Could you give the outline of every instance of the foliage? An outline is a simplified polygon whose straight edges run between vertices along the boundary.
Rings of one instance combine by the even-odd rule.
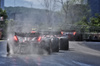
[[[97,14],[95,17],[91,17],[90,20],[90,24],[91,28],[90,31],[99,32],[100,32],[100,15]]]
[[[89,24],[89,22],[88,22],[86,17],[85,16],[81,19],[83,20],[81,20],[75,24],[79,25],[83,25],[88,26]]]
[[[91,17],[90,20],[90,22],[89,22],[86,17],[82,17],[84,18],[75,24],[78,26],[80,26],[81,30],[84,29],[84,31],[96,32],[100,32],[100,15],[97,14],[95,17]]]
[[[4,20],[0,21],[0,28],[2,29],[3,35],[4,37],[6,34],[7,23],[6,19],[8,18],[6,11],[7,10],[2,10],[0,7],[0,17],[3,17],[3,19]]]
[[[5,29],[7,27],[6,20],[8,16],[7,15],[6,11],[1,9],[0,7],[0,17],[3,17],[3,21],[0,21],[0,28]]]
[[[75,27],[77,28],[78,26],[78,29],[75,29],[81,32],[88,32],[89,30],[88,31],[89,27],[89,23],[90,24],[85,16],[78,22],[74,24],[78,25]]]
[[[92,26],[100,27],[100,15],[98,15],[95,17],[90,18],[91,23],[91,27]]]
[[[76,4],[77,0],[69,0],[68,1],[66,0],[66,2],[63,3],[63,5],[62,5],[62,10],[61,11],[64,13],[64,16],[65,16],[65,23],[64,23],[65,26],[64,27],[69,24],[71,24],[69,25],[71,28],[74,29],[74,26],[73,26],[76,22],[82,21],[83,23],[80,22],[80,25],[86,25],[86,23],[85,23],[88,17],[90,16],[90,10],[88,4],[83,4],[83,0],[81,0],[81,3],[80,4]],[[69,27],[68,26],[66,28]],[[62,0],[61,0],[62,1]],[[85,17],[84,17],[85,16]],[[65,24],[66,24],[66,25]],[[73,28],[72,27],[73,27]]]
[[[2,16],[4,19],[5,21],[8,17],[6,11],[1,9],[0,7],[0,18]]]

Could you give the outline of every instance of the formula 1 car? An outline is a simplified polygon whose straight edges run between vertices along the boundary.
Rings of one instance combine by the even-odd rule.
[[[40,33],[19,33],[15,32],[15,34],[11,37],[8,38],[7,50],[8,54],[13,54],[14,52],[14,54],[18,53],[16,54],[26,52],[32,52],[30,53],[34,52],[32,53],[36,52],[39,53],[37,52],[41,53],[42,51],[42,50],[47,52],[49,55],[51,53],[50,48],[51,50],[50,43],[50,39],[46,37],[41,36]]]
[[[59,40],[55,35],[57,34],[53,31],[41,31],[41,34],[44,35],[44,36],[49,38],[51,42],[50,45],[51,47],[51,51],[54,52],[59,52]]]
[[[48,37],[51,41],[51,50],[54,52],[59,52],[59,49],[64,50],[68,50],[69,48],[69,43],[68,36],[62,34],[62,32],[58,31],[43,31],[43,33],[41,34],[48,36]]]
[[[62,32],[64,31],[59,31],[61,32],[56,32],[56,37],[59,38],[59,46],[60,50],[69,50],[69,42],[68,35],[66,35]]]

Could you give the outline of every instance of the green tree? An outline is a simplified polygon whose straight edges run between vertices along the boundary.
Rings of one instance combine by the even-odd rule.
[[[90,31],[95,32],[100,32],[100,15],[96,14],[96,16],[95,17],[91,17],[90,20],[90,24],[91,28]]]
[[[90,27],[89,24],[90,26],[90,22],[88,22],[87,17],[84,16],[79,22],[75,23],[76,25],[76,30],[80,31],[81,32],[88,32]]]
[[[92,32],[100,32],[100,15],[96,14],[96,16],[95,17],[91,17],[90,19],[90,23],[87,18],[88,17],[83,17],[82,20],[81,20],[75,24],[79,27],[80,27],[78,30],[80,29],[81,30]]]
[[[0,7],[0,18],[2,16],[4,20],[5,21],[8,17],[6,11],[1,9]]]
[[[91,24],[91,26],[100,27],[100,15],[95,16],[97,17],[92,17],[90,18]]]
[[[0,22],[0,28],[4,30],[2,30],[3,32],[3,36],[7,35],[6,34],[7,23],[6,19],[8,18],[6,11],[1,9],[0,7],[0,20],[2,16],[2,20]]]
[[[88,18],[90,14],[90,10],[88,4],[83,4],[83,0],[69,0],[63,1],[65,0],[60,0],[60,1],[62,5],[62,10],[61,10],[63,13],[65,17],[64,21],[65,19],[64,23],[65,22],[63,26],[68,26],[66,28],[69,26],[70,26],[71,29],[73,26],[74,26],[76,22],[78,22],[83,19],[83,15],[84,16],[87,18]],[[76,2],[79,1],[79,3]],[[68,25],[68,24],[69,24],[69,25]],[[64,28],[65,28],[65,27],[64,27]]]

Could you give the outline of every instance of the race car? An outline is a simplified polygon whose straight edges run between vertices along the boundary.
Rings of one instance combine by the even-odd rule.
[[[50,44],[52,53],[53,52],[59,52],[59,39],[54,35],[56,35],[55,31],[41,31],[41,34],[48,38],[49,40],[50,38],[51,43]]]
[[[59,38],[60,46],[60,50],[69,50],[69,41],[67,36],[65,35],[61,35],[63,36],[57,37]]]
[[[51,48],[52,52],[59,52],[59,49],[64,50],[68,50],[69,48],[69,43],[68,36],[64,35],[63,32],[57,31],[42,31],[42,33],[40,34],[46,35],[51,41]]]
[[[60,50],[69,50],[69,40],[68,35],[65,35],[63,31],[59,31],[57,32],[56,33],[56,37],[59,38],[59,46]]]
[[[17,54],[25,52],[24,53],[26,52],[31,53],[40,53],[44,51],[46,51],[49,55],[51,53],[50,48],[51,48],[50,45],[50,40],[46,37],[41,36],[41,34],[37,32],[36,34],[36,32],[32,33],[34,32],[30,33],[19,33],[15,32],[15,34],[11,37],[8,38],[7,50],[8,54],[16,54],[17,52]]]

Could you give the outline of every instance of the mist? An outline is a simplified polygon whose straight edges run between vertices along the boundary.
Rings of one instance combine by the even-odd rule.
[[[73,5],[73,4],[70,5],[67,3],[67,7],[65,7],[66,9],[65,11],[62,7],[61,11],[56,11],[56,9],[58,6],[57,7],[57,3],[56,1],[50,2],[51,0],[49,1],[47,0],[45,3],[44,1],[44,7],[45,9],[28,8],[26,7],[6,7],[7,12],[10,20],[9,21],[8,28],[7,32],[8,30],[8,37],[10,37],[11,41],[12,45],[11,43],[12,48],[14,47],[13,44],[12,37],[14,36],[15,32],[24,33],[29,33],[33,30],[31,29],[35,29],[37,31],[50,31],[48,30],[53,31],[67,30],[71,30],[76,28],[72,26],[74,25],[74,24],[80,20],[82,19],[80,18],[84,16],[83,12],[85,11],[83,10],[82,12],[82,9],[79,8],[81,8],[80,5],[80,4]],[[34,52],[38,53],[37,52],[37,50],[40,50],[38,49],[30,46],[29,49],[32,52],[31,50],[35,48],[35,51],[33,52],[34,55]],[[48,53],[46,51],[42,49],[45,55],[46,54]],[[33,0],[26,0],[30,2]],[[49,6],[45,6],[47,5],[47,1],[48,1],[48,5]],[[61,4],[64,6],[66,6],[65,4]],[[14,10],[11,12],[10,12],[11,10],[10,9]],[[85,5],[81,5],[82,7]],[[81,11],[78,11],[80,9]]]

